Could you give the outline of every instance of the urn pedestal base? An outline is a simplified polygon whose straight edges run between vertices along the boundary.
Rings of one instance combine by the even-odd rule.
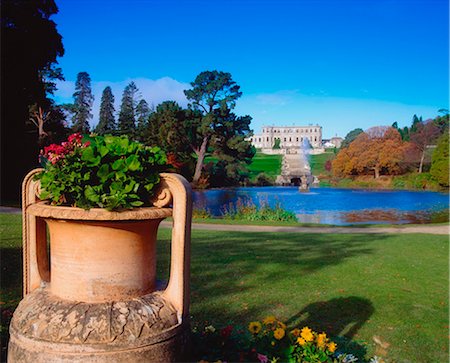
[[[59,362],[95,362],[108,363],[125,362],[129,363],[140,362],[174,362],[186,357],[189,337],[189,325],[180,323],[176,311],[168,301],[164,300],[160,293],[156,292],[126,301],[115,301],[103,303],[91,303],[62,300],[52,295],[45,286],[33,291],[22,300],[15,313],[10,326],[11,337],[8,353],[8,362],[54,363]]]

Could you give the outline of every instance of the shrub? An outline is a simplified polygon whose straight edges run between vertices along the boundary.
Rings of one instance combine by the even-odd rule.
[[[127,136],[104,136],[84,137],[79,134],[73,134],[64,142],[60,145],[53,144],[45,148],[41,153],[41,159],[45,170],[36,175],[36,180],[40,180],[42,191],[40,195],[40,199],[49,199],[53,205],[66,205],[89,209],[95,207],[105,208],[109,210],[117,210],[149,205],[153,190],[159,182],[159,173],[166,168],[166,155],[159,147],[148,147],[136,142],[130,141]]]
[[[271,207],[266,203],[260,203],[261,207],[257,207],[250,199],[245,201],[239,198],[234,206],[231,202],[228,206],[224,206],[223,217],[224,219],[257,221],[283,221],[296,222],[298,221],[295,213],[285,210],[278,203],[275,207]]]
[[[192,217],[198,219],[209,219],[214,217],[212,215],[208,208],[204,207],[200,208],[194,208],[193,210]]]
[[[256,176],[254,184],[258,186],[270,186],[274,184],[274,178],[269,176],[266,174],[262,172],[263,173],[260,173]]]
[[[193,359],[202,363],[223,361],[244,362],[258,362],[262,363],[283,362],[301,363],[305,362],[320,363],[378,362],[378,358],[366,359],[367,352],[366,345],[340,337],[330,339],[325,332],[320,333],[312,331],[309,327],[289,329],[284,323],[273,316],[268,316],[261,321],[254,321],[249,323],[246,329],[239,326],[233,326],[229,325],[224,328],[216,328],[212,325],[201,327],[194,327],[192,337],[193,343]]]
[[[439,138],[437,146],[432,156],[432,163],[430,173],[437,182],[443,187],[449,188],[449,135],[447,131]]]

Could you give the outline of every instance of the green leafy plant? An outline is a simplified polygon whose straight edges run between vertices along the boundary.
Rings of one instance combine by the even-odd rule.
[[[231,203],[227,206],[223,206],[223,218],[230,220],[238,220],[261,221],[279,221],[298,222],[296,215],[292,212],[284,209],[278,204],[274,207],[269,206],[266,202],[260,200],[260,207],[256,206],[251,200],[243,200],[239,198],[235,204]]]
[[[158,147],[149,147],[134,141],[130,141],[127,136],[97,136],[83,137],[79,134],[72,134],[68,140],[60,145],[53,144],[45,148],[41,154],[44,170],[36,176],[36,180],[40,180],[42,191],[40,195],[40,199],[49,199],[52,205],[68,205],[88,209],[96,207],[105,208],[109,210],[118,210],[149,205],[153,190],[159,182],[159,173],[167,168],[167,159],[165,153]]]

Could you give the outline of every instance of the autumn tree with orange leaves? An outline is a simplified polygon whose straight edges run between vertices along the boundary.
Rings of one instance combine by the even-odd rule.
[[[358,136],[348,147],[341,150],[332,164],[333,174],[340,177],[352,175],[370,174],[373,173],[375,178],[379,178],[380,174],[394,174],[400,172],[400,165],[404,155],[407,145],[402,141],[400,133],[395,129],[390,127],[377,126],[369,129]]]

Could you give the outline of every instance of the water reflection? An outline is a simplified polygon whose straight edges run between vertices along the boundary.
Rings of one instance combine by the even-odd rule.
[[[215,216],[222,216],[225,207],[235,203],[239,200],[244,201],[251,201],[258,206],[267,204],[273,207],[279,203],[283,208],[297,214],[299,221],[307,223],[336,224],[340,225],[360,223],[421,223],[430,218],[431,212],[449,208],[449,194],[426,191],[359,190],[351,189],[327,188],[312,188],[310,193],[299,193],[297,187],[249,187],[241,188],[214,189],[194,192],[194,208],[207,209]]]

